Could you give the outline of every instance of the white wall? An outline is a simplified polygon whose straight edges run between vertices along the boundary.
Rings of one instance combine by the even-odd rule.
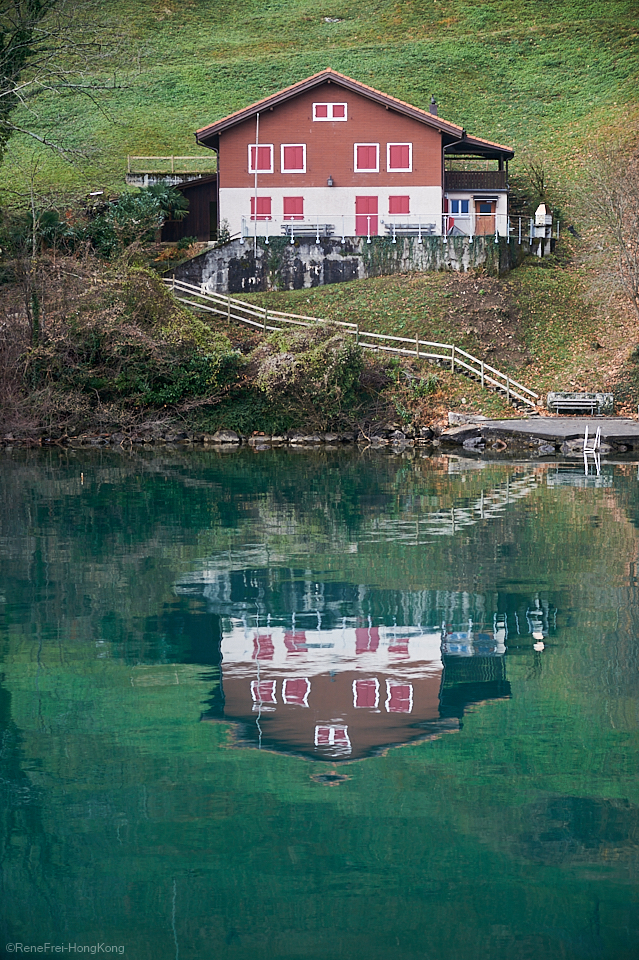
[[[306,222],[332,223],[335,228],[335,236],[341,235],[342,225],[346,236],[355,236],[355,196],[378,196],[379,233],[384,235],[385,227],[382,223],[403,222],[435,224],[435,233],[441,233],[442,191],[440,187],[413,187],[404,189],[396,187],[331,187],[309,188],[300,183],[300,187],[269,188],[267,175],[258,178],[258,196],[271,196],[272,220],[269,225],[269,235],[280,235],[283,218],[283,197],[304,196],[304,217]],[[221,188],[219,192],[219,211],[220,221],[227,219],[231,235],[240,234],[244,217],[249,236],[254,234],[254,223],[250,221],[251,199],[255,194],[254,188]],[[389,196],[410,195],[410,214],[388,216]],[[258,220],[258,235],[264,235],[266,224]]]

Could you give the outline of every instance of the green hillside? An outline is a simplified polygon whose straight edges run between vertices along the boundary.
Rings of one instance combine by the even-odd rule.
[[[96,6],[96,18],[115,27],[124,36],[118,53],[101,68],[118,86],[96,102],[81,98],[64,102],[51,94],[40,97],[36,114],[20,116],[21,122],[60,138],[66,145],[85,151],[90,160],[70,165],[21,136],[13,138],[5,162],[4,189],[14,196],[25,189],[36,163],[39,190],[80,192],[101,187],[116,191],[123,186],[126,154],[190,154],[203,152],[194,143],[193,130],[328,66],[416,105],[425,106],[434,92],[443,116],[484,137],[512,144],[520,159],[528,152],[554,159],[568,171],[579,161],[591,137],[626,126],[630,115],[637,116],[636,92],[639,72],[639,9],[633,0],[378,0],[364,4],[346,0],[269,0],[244,0],[220,6],[204,0],[107,1]]]

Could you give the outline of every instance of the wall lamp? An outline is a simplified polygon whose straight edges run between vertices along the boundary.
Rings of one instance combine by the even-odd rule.
[[[329,175],[327,181],[327,186],[329,187],[331,187],[335,184],[331,175]]]

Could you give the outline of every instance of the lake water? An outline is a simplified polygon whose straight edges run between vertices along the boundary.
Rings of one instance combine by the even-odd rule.
[[[639,957],[639,486],[636,463],[603,465],[601,476],[584,476],[583,465],[473,462],[454,458],[352,451],[187,451],[164,448],[160,451],[0,451],[0,875],[1,947],[14,957],[40,945],[47,954],[114,953],[136,960],[316,958],[354,960],[560,960]]]

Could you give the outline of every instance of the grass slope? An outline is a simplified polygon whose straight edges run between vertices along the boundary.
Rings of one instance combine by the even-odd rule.
[[[24,192],[36,164],[39,189],[79,191],[102,186],[112,191],[122,188],[126,154],[195,154],[193,130],[328,66],[419,106],[426,106],[433,92],[439,101],[441,114],[478,135],[513,144],[519,158],[527,151],[549,155],[567,166],[576,163],[590,138],[608,127],[622,127],[635,107],[639,71],[639,14],[635,0],[424,0],[361,2],[350,0],[270,0],[245,0],[229,5],[216,5],[207,0],[156,0],[152,2],[108,0],[96,7],[96,18],[120,24],[127,40],[112,67],[123,86],[103,98],[101,110],[87,98],[61,104],[56,96],[41,96],[34,115],[20,117],[24,123],[60,136],[68,145],[90,152],[90,162],[73,167],[35,147],[27,139],[13,138],[5,163],[5,190]]]

